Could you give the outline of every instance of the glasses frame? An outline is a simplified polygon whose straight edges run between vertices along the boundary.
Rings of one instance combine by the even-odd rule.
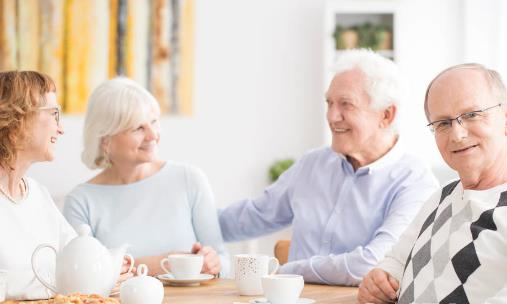
[[[55,120],[58,126],[60,125],[60,116],[61,110],[60,106],[45,106],[41,107],[38,107],[37,110],[56,110],[57,112],[55,118]]]
[[[498,103],[498,104],[482,109],[468,112],[460,114],[460,115],[454,118],[442,119],[431,122],[426,126],[430,129],[431,133],[438,133],[435,128],[435,124],[442,122],[449,122],[449,129],[453,128],[452,127],[452,124],[454,120],[461,126],[465,128],[463,124],[463,117],[470,116],[470,115],[483,113],[494,108],[499,107],[503,105],[505,105],[505,103]]]

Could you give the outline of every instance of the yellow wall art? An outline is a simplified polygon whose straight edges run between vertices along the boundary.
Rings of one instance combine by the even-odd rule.
[[[37,70],[48,74],[55,80],[60,103],[66,113],[85,113],[87,100],[92,90],[103,81],[119,75],[123,75],[133,79],[151,91],[157,99],[164,113],[192,115],[194,59],[194,0],[0,0],[0,70]]]

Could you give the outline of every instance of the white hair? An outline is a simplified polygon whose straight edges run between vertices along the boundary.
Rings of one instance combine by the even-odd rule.
[[[103,138],[114,135],[126,130],[136,127],[146,120],[153,111],[160,114],[160,108],[158,103],[152,94],[134,81],[124,77],[118,77],[113,79],[106,81],[100,85],[94,90],[89,98],[83,132],[84,138],[84,149],[81,156],[83,163],[91,169],[101,168],[105,168],[110,165],[109,160],[102,149],[101,145]]]
[[[397,131],[396,124],[397,118],[400,112],[400,108],[407,92],[407,85],[397,65],[392,61],[368,49],[355,49],[344,51],[340,54],[334,66],[333,72],[337,75],[350,70],[359,69],[363,74],[365,78],[364,88],[371,99],[371,106],[377,109],[384,109],[394,104],[397,108],[396,118],[391,126],[392,131]]]

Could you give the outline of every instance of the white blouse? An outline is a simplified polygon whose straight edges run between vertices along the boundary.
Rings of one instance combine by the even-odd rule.
[[[46,188],[41,185],[33,179],[27,178],[28,187],[29,191],[26,198],[15,204],[0,193],[0,270],[7,270],[7,284],[6,299],[24,300],[49,298],[52,294],[35,277],[31,264],[32,253],[39,244],[49,244],[60,250],[72,239],[77,235],[62,215],[54,203]],[[37,260],[40,274],[54,284],[54,275],[55,257],[53,251],[45,249],[38,252]]]

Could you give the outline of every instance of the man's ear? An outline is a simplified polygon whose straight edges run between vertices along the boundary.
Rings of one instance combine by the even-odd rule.
[[[397,109],[396,105],[392,104],[383,110],[382,114],[382,118],[380,126],[383,128],[386,128],[392,125],[392,123],[393,123],[397,113]]]

